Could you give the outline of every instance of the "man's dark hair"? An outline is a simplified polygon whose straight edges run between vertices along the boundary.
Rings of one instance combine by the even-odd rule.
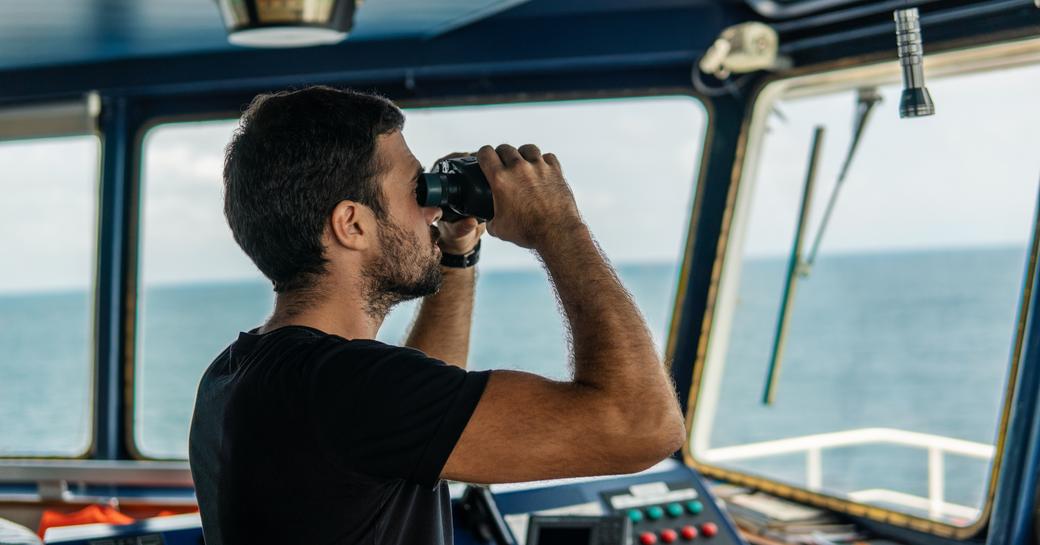
[[[226,150],[224,169],[224,212],[236,242],[273,284],[275,292],[286,293],[311,288],[325,271],[322,237],[329,216],[339,201],[350,200],[368,206],[380,220],[386,216],[382,195],[376,176],[384,166],[377,163],[375,152],[377,136],[403,129],[404,115],[392,102],[379,96],[321,86],[257,96],[243,114],[240,124]]]

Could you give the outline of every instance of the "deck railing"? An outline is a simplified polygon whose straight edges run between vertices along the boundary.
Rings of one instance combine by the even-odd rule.
[[[818,434],[711,449],[698,454],[699,459],[711,463],[767,458],[780,455],[804,453],[806,458],[806,485],[809,490],[820,491],[823,487],[822,455],[824,451],[836,448],[875,444],[893,444],[928,450],[928,497],[924,498],[886,489],[874,489],[850,492],[847,496],[856,501],[874,503],[893,503],[928,512],[931,518],[951,517],[976,518],[979,511],[974,508],[945,502],[945,456],[949,454],[989,461],[993,459],[995,448],[991,445],[936,435],[886,428],[861,428],[846,431]]]

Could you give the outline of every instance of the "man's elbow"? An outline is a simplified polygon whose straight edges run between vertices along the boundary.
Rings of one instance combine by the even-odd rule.
[[[663,417],[658,425],[653,430],[649,430],[651,436],[647,438],[648,467],[670,456],[681,449],[687,438],[684,421],[676,410],[675,415]]]
[[[685,441],[684,434],[672,433],[655,441],[649,441],[642,443],[636,448],[629,447],[622,457],[623,461],[616,472],[626,474],[639,472],[647,469],[667,458],[680,449]]]
[[[612,426],[615,431],[610,440],[614,447],[616,460],[620,462],[619,473],[634,473],[650,467],[680,450],[687,439],[684,422],[677,407],[671,406],[649,414],[644,414],[639,419],[625,418],[625,424]]]

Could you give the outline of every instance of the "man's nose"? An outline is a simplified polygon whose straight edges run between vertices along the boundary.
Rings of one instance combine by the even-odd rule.
[[[443,210],[439,207],[425,207],[428,212],[433,212],[433,219],[428,223],[432,224],[436,222],[441,218],[443,214]]]

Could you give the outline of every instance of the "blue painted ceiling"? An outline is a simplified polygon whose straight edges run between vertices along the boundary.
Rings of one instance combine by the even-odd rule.
[[[122,58],[239,49],[228,42],[215,0],[0,0],[0,69],[20,67],[85,62]],[[350,40],[433,36],[513,7],[528,0],[372,0],[359,6]]]
[[[0,0],[0,71],[29,67],[63,65],[122,59],[196,53],[233,51],[243,49],[228,43],[215,0]],[[722,0],[714,2],[703,0],[367,0],[358,9],[355,27],[348,41],[358,42],[399,38],[420,38],[438,36],[491,17],[506,18],[582,16],[612,12],[681,7],[716,7],[720,4],[739,4],[743,0]]]

